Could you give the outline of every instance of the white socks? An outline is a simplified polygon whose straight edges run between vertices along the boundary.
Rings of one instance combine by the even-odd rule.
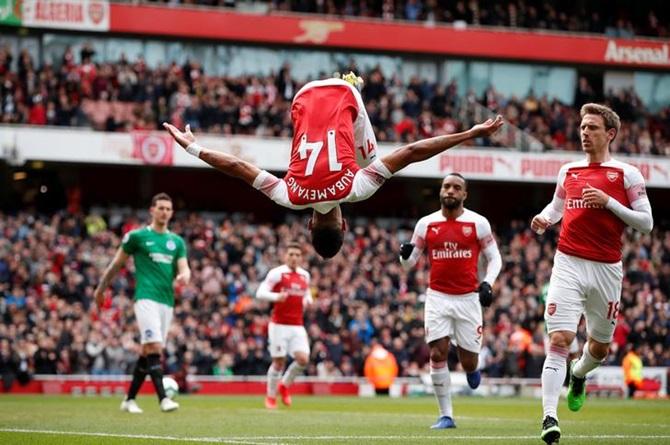
[[[543,418],[550,416],[558,420],[557,411],[557,407],[561,389],[565,379],[567,366],[566,361],[570,351],[566,348],[562,348],[551,344],[544,363],[542,374],[542,388]]]
[[[585,342],[583,349],[583,353],[579,360],[575,364],[572,371],[575,376],[579,378],[584,378],[587,374],[587,373],[600,366],[602,362],[596,359],[590,354],[589,349],[589,342]]]
[[[299,365],[297,361],[294,360],[285,372],[281,382],[287,387],[291,385],[297,376],[301,375],[305,371],[305,367]]]
[[[452,405],[450,389],[451,383],[450,373],[446,361],[440,362],[436,362],[430,361],[430,374],[432,381],[435,395],[439,406],[440,416],[446,416],[453,417]]]
[[[274,364],[271,364],[268,370],[267,375],[267,397],[276,397],[277,391],[278,383],[281,378],[281,370],[277,370],[274,368]]]

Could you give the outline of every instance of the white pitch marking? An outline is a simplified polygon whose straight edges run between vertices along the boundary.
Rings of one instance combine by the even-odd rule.
[[[441,434],[418,436],[412,435],[402,436],[398,435],[358,436],[339,436],[335,435],[323,436],[251,436],[247,439],[260,440],[313,440],[324,441],[339,440],[343,441],[350,440],[437,440],[443,443],[446,439],[461,440],[502,440],[506,439],[517,440],[531,440],[535,441],[539,440],[539,435],[503,436],[463,436],[451,435],[447,433],[439,433]],[[670,435],[562,435],[561,438],[574,439],[606,440],[615,439],[623,440],[628,439],[656,440],[663,439],[670,439]],[[232,439],[240,439],[248,437],[239,436]]]
[[[382,418],[392,416],[399,416],[403,418],[430,419],[434,419],[434,414],[398,413],[365,413],[365,417],[378,417]],[[535,419],[511,417],[485,417],[486,422],[510,422],[535,424],[539,421]],[[606,422],[600,422],[599,425],[613,425],[631,427],[641,427],[650,426],[662,428],[670,428],[670,424],[638,423]],[[330,411],[326,413],[340,416],[360,417],[360,412]],[[468,421],[482,421],[483,417],[469,416],[461,416],[459,415],[455,417],[455,421],[463,420]],[[562,419],[560,424],[591,424],[591,420],[570,420]],[[270,414],[285,415],[289,415],[288,411],[275,411]],[[323,411],[311,410],[302,410],[301,413],[323,413]],[[267,410],[260,410],[256,410],[267,414]]]
[[[531,440],[535,441],[539,440],[537,435],[497,436],[460,436],[447,434],[415,436],[383,435],[340,436],[336,435],[310,436],[251,436],[221,437],[186,437],[151,435],[64,431],[11,428],[0,428],[0,432],[30,433],[62,435],[108,437],[135,439],[150,439],[170,441],[177,441],[207,443],[226,443],[242,445],[285,445],[285,442],[266,442],[279,440],[300,441],[308,440],[327,441],[337,440],[342,441],[352,440],[356,441],[365,440],[406,440],[410,438],[414,440],[438,440],[442,442],[446,439],[459,440],[496,440]],[[643,440],[649,440],[670,439],[670,435],[618,435],[567,435],[563,438],[598,440],[628,440],[632,439]]]
[[[166,441],[198,442],[203,443],[216,443],[244,445],[289,445],[277,442],[269,442],[265,441],[275,439],[262,439],[264,442],[258,442],[251,438],[231,438],[221,437],[217,438],[199,437],[186,437],[136,434],[121,434],[115,433],[93,432],[64,431],[52,430],[22,429],[20,428],[0,428],[0,432],[20,433],[41,434],[65,435],[80,436],[107,437],[116,438],[161,440]]]

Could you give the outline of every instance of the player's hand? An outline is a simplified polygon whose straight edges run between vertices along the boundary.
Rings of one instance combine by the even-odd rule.
[[[485,137],[489,136],[493,134],[501,128],[504,123],[502,115],[497,115],[495,119],[489,119],[483,123],[473,126],[471,130],[473,137]]]
[[[488,282],[484,281],[479,285],[478,291],[479,295],[479,300],[482,307],[488,307],[492,304],[493,300],[493,294],[491,285]]]
[[[185,148],[192,143],[195,142],[195,138],[193,134],[190,129],[190,125],[187,124],[183,133],[176,127],[164,121],[163,126],[170,134],[175,140],[180,145]]]
[[[190,278],[190,274],[185,273],[181,273],[177,275],[175,279],[177,284],[182,285],[184,286],[189,284]]]
[[[288,292],[284,291],[280,291],[279,294],[278,299],[275,301],[279,302],[283,302],[289,297]]]
[[[411,255],[414,249],[415,245],[412,243],[402,243],[400,246],[400,257],[404,260],[408,260]]]
[[[105,299],[104,291],[100,288],[96,288],[94,292],[95,301],[97,306],[99,310],[102,310],[103,308],[104,303]]]
[[[603,208],[605,207],[610,198],[606,193],[599,189],[595,188],[591,186],[587,183],[585,188],[582,191],[582,198],[585,204],[592,206]]]
[[[539,235],[543,234],[546,229],[551,225],[550,221],[540,215],[536,215],[531,222],[531,229]]]

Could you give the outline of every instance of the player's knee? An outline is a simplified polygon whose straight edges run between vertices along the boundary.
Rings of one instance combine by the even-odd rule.
[[[467,357],[463,357],[461,360],[461,364],[464,370],[464,371],[468,373],[473,372],[477,369],[478,365],[478,357],[476,356],[473,357],[469,356]]]
[[[307,356],[300,356],[295,359],[299,366],[304,367],[306,367],[307,366],[309,361]]]
[[[566,331],[558,331],[550,333],[550,341],[551,345],[567,349],[570,345],[574,337],[574,333]]]
[[[284,369],[285,363],[285,359],[283,358],[274,358],[272,361],[274,369],[280,371],[281,371]]]
[[[444,351],[440,349],[435,348],[431,348],[430,355],[430,361],[434,363],[441,362],[443,362],[447,360],[447,351]]]
[[[343,242],[343,231],[338,227],[333,227],[328,226],[324,227],[313,227],[311,231],[312,239],[312,244],[316,252],[325,259],[329,259],[335,256],[339,251]]]
[[[142,345],[142,351],[145,356],[152,354],[161,354],[162,352],[162,345],[159,343],[154,343],[156,342],[152,343],[146,343]]]
[[[589,343],[589,352],[594,359],[603,361],[607,356],[609,352],[609,344],[602,343],[591,340]]]

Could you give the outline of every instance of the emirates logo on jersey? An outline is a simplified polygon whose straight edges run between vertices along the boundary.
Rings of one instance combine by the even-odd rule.
[[[467,237],[471,236],[473,232],[473,228],[470,226],[464,226],[462,229],[463,235]]]
[[[460,249],[457,242],[451,242],[447,241],[449,242],[444,242],[444,249],[435,249],[431,250],[431,258],[434,260],[457,259],[468,259],[473,257],[473,253],[471,249]]]
[[[547,308],[547,314],[551,316],[555,314],[557,307],[555,303],[550,303]]]
[[[613,182],[617,180],[619,176],[619,174],[618,172],[608,171],[607,173],[607,177],[609,180],[609,181]]]

